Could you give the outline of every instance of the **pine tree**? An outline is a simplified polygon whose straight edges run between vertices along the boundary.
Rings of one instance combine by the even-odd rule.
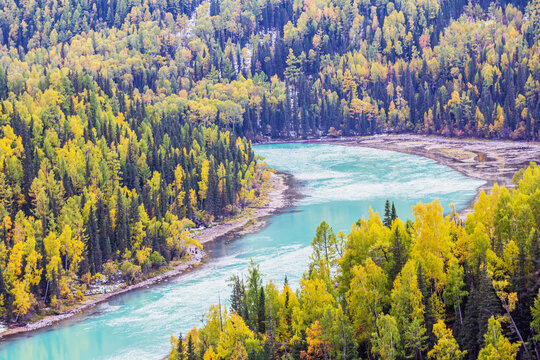
[[[8,88],[8,84],[7,69],[0,69],[0,100],[4,100],[7,98],[9,90]]]
[[[95,215],[92,208],[89,214],[89,218],[87,226],[88,241],[87,244],[87,250],[90,268],[90,271],[93,275],[101,270],[102,260],[102,254],[100,246],[99,237],[96,221]]]
[[[184,360],[185,356],[185,351],[183,341],[182,333],[180,333],[178,338],[177,351],[177,360]],[[191,337],[190,338],[191,340]]]
[[[396,229],[393,234],[393,240],[391,248],[392,256],[392,266],[389,273],[389,278],[391,284],[393,281],[397,276],[407,261],[407,251],[401,239],[401,236],[398,229]]]
[[[117,194],[116,224],[115,239],[114,245],[112,248],[113,251],[117,251],[124,252],[127,246],[128,241],[129,237],[129,221],[127,212],[124,203],[124,197],[119,187]]]
[[[260,289],[262,286],[262,280],[258,265],[251,259],[249,270],[249,276],[247,286],[246,297],[247,311],[248,317],[246,322],[252,331],[257,331],[261,324],[260,320],[261,310],[259,307],[260,305]],[[262,311],[264,315],[264,308]]]
[[[434,316],[434,312],[430,300],[431,294],[428,290],[424,274],[421,264],[418,264],[417,273],[417,277],[418,287],[422,294],[422,302],[425,310],[424,313],[425,326],[427,331],[427,335],[429,338],[429,343],[434,343],[436,339],[435,335],[433,332],[433,327],[437,321],[436,317]]]
[[[462,327],[459,334],[459,341],[462,348],[466,349],[471,357],[476,358],[483,342],[483,336],[487,329],[488,321],[490,317],[501,313],[501,308],[498,298],[494,291],[484,266],[482,266],[478,274],[478,278],[473,284],[465,308]]]
[[[266,331],[266,315],[265,294],[264,289],[261,285],[260,290],[259,298],[258,311],[258,332],[263,335]]]
[[[105,262],[112,258],[112,252],[110,238],[111,231],[109,210],[108,212],[106,204],[100,197],[97,204],[97,222],[99,233],[99,244],[102,251],[102,261]]]
[[[192,336],[190,335],[188,335],[187,342],[187,360],[196,360],[195,345],[193,342]]]
[[[235,311],[239,315],[246,321],[248,320],[248,314],[246,300],[246,293],[243,281],[237,275],[233,275],[230,280],[231,284],[232,284],[233,290],[231,294],[231,310]]]
[[[394,202],[392,202],[391,211],[391,220],[392,222],[397,219],[397,214]]]
[[[383,224],[387,227],[391,227],[392,221],[391,215],[390,204],[389,200],[386,200],[385,203],[384,213]]]

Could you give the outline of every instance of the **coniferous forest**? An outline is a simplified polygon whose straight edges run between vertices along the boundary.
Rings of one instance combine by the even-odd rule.
[[[540,303],[539,274],[540,244],[538,240],[540,225],[540,167],[532,162],[529,167],[513,176],[517,188],[511,190],[495,185],[488,196],[483,191],[471,212],[463,222],[455,211],[444,217],[442,207],[438,201],[413,207],[414,220],[401,221],[387,201],[384,217],[372,211],[352,225],[349,233],[336,233],[325,221],[319,225],[312,242],[312,254],[297,291],[293,292],[287,280],[265,282],[257,264],[252,262],[248,272],[242,276],[234,275],[230,280],[231,290],[230,307],[213,305],[206,315],[205,325],[199,329],[194,328],[180,340],[171,337],[172,348],[169,359],[441,359],[449,360],[470,359],[537,359],[540,336]]]
[[[540,137],[540,0],[109,0],[39,1],[1,0],[0,13],[0,316],[8,322],[27,321],[44,309],[58,313],[83,300],[88,285],[105,277],[133,283],[166,265],[185,261],[191,249],[200,247],[188,231],[237,215],[255,203],[271,173],[253,151],[252,142],[403,133],[504,140],[538,141]],[[540,336],[540,168],[534,163],[514,175],[515,189],[495,186],[489,195],[482,194],[465,221],[454,212],[445,216],[439,202],[413,207],[414,221],[403,222],[389,203],[382,219],[375,212],[353,224],[350,233],[335,233],[324,221],[318,228],[312,244],[313,252],[297,291],[293,293],[286,279],[266,282],[254,262],[246,276],[232,276],[230,306],[212,306],[202,327],[172,340],[171,359],[517,359],[537,359]]]

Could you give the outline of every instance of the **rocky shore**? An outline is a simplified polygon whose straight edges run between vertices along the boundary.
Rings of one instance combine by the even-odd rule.
[[[255,221],[272,214],[279,210],[289,206],[290,202],[286,195],[289,188],[287,182],[289,175],[285,174],[279,174],[271,173],[271,181],[273,188],[266,196],[269,200],[266,205],[258,208],[254,208],[251,214],[242,217],[238,219],[233,219],[200,231],[194,238],[201,244],[205,243],[241,230]]]

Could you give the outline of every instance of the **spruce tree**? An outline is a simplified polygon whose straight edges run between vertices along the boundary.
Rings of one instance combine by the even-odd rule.
[[[178,338],[177,351],[177,360],[184,360],[185,356],[185,351],[183,341],[182,333],[180,333]],[[191,337],[190,338],[191,340]]]
[[[116,226],[114,246],[112,248],[113,252],[119,251],[122,253],[126,248],[128,242],[129,236],[129,220],[126,208],[124,202],[124,197],[120,188],[119,187],[117,193]]]
[[[393,282],[407,261],[407,251],[403,244],[399,231],[396,229],[393,234],[393,241],[391,247],[392,257],[391,268],[389,273],[389,277],[390,283],[394,283]]]
[[[460,328],[458,340],[462,348],[468,351],[471,358],[476,358],[483,344],[483,335],[486,331],[489,318],[494,315],[501,313],[501,307],[498,298],[494,291],[484,266],[482,266],[475,281],[473,282],[467,302],[465,306],[463,324]]]
[[[196,358],[195,349],[195,345],[193,342],[192,336],[190,335],[188,335],[187,342],[187,360],[195,360]]]
[[[266,315],[265,294],[264,289],[261,285],[260,290],[259,298],[258,311],[258,332],[263,335],[266,331]]]
[[[429,300],[431,296],[427,286],[423,270],[421,265],[419,263],[417,271],[417,279],[418,287],[422,294],[422,301],[425,310],[424,314],[425,326],[427,331],[426,334],[429,338],[429,343],[433,343],[437,340],[433,332],[433,327],[437,320],[434,314],[433,309]]]
[[[232,284],[233,290],[231,294],[231,309],[239,315],[247,322],[248,317],[247,313],[246,296],[244,284],[242,279],[240,279],[238,275],[233,275],[230,280]]]
[[[248,317],[246,322],[252,331],[257,331],[259,326],[260,304],[260,289],[262,286],[262,280],[258,265],[251,260],[250,264],[248,281],[246,295],[246,300]]]
[[[8,85],[7,69],[5,67],[4,69],[0,69],[0,100],[5,100],[7,97],[9,92]]]
[[[384,226],[389,227],[391,227],[392,222],[391,215],[390,204],[389,200],[386,200],[385,202],[384,215],[383,222]]]
[[[89,259],[90,271],[93,275],[101,270],[102,262],[102,254],[100,246],[98,230],[95,215],[92,209],[90,209],[89,218],[87,228],[88,237],[87,248],[88,257]]]
[[[102,261],[105,262],[112,258],[112,253],[110,237],[111,232],[110,219],[110,215],[105,202],[100,198],[97,203],[97,224],[99,232],[99,244],[102,251]]]

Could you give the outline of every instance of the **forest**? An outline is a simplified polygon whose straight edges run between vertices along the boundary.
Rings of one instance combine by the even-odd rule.
[[[461,137],[538,140],[540,128],[540,49],[540,2],[519,0],[494,2],[456,0],[294,0],[128,1],[124,0],[59,2],[53,1],[27,1],[25,7],[17,7],[18,1],[6,0],[0,12],[1,63],[4,70],[0,77],[0,99],[10,102],[27,94],[34,98],[36,87],[43,92],[55,72],[74,70],[93,79],[116,106],[120,107],[124,96],[135,97],[142,108],[152,106],[154,111],[167,113],[182,123],[207,126],[214,124],[250,139],[281,138],[285,139],[406,132]]]
[[[35,95],[4,102],[0,144],[0,230],[3,238],[0,247],[0,303],[3,316],[18,318],[39,304],[46,304],[59,311],[65,305],[83,300],[84,285],[104,275],[114,278],[119,274],[130,283],[149,270],[184,256],[189,247],[200,247],[187,231],[194,226],[209,224],[213,219],[233,215],[249,204],[257,195],[267,171],[257,163],[249,142],[215,126],[175,126],[173,117],[163,112],[153,112],[125,94],[116,105],[87,75],[59,71],[46,80],[43,93],[38,87]]]
[[[434,359],[441,360],[478,359],[538,359],[537,342],[540,338],[540,245],[538,240],[540,224],[540,166],[533,164],[514,175],[516,189],[494,186],[489,195],[482,192],[471,213],[462,221],[454,210],[445,217],[439,201],[413,206],[414,220],[403,222],[387,204],[384,216],[372,211],[352,225],[349,233],[334,233],[325,221],[320,224],[312,241],[312,256],[296,290],[292,291],[286,278],[282,284],[271,280],[265,284],[257,264],[252,262],[247,274],[234,275],[230,280],[231,289],[230,308],[225,305],[214,305],[207,311],[204,326],[192,329],[185,337],[171,337],[172,348],[169,359],[313,359]]]
[[[299,139],[397,133],[537,141],[540,136],[540,1],[436,0],[115,0],[37,1],[2,0],[0,8],[0,316],[11,321],[25,321],[45,307],[56,313],[82,300],[88,283],[118,277],[130,284],[163,265],[186,258],[188,249],[199,246],[188,231],[237,214],[256,200],[269,174],[263,162],[253,154],[252,143],[272,139]],[[269,356],[299,358],[441,358],[450,351],[452,359],[475,357],[504,359],[535,356],[540,320],[540,300],[534,300],[538,291],[539,167],[535,165],[516,175],[516,191],[497,188],[480,198],[473,215],[462,225],[455,216],[445,217],[439,203],[415,206],[415,222],[405,224],[391,214],[382,221],[376,213],[352,226],[351,234],[334,234],[323,222],[317,234],[312,262],[295,294],[287,284],[263,283],[254,263],[245,285],[240,277],[232,279],[234,291],[230,310],[211,308],[206,326],[176,344],[171,356],[193,358],[195,352],[204,359]]]
[[[251,142],[213,124],[201,125],[178,121],[178,110],[174,104],[147,104],[139,94],[123,91],[101,76],[94,77],[80,68],[56,67],[50,63],[46,67],[33,65],[30,71],[14,75],[9,71],[0,73],[3,87],[0,120],[0,229],[2,236],[0,247],[0,314],[10,319],[21,320],[33,309],[46,305],[57,311],[84,298],[85,285],[97,278],[118,276],[131,283],[148,271],[185,255],[188,248],[198,246],[187,230],[196,225],[209,225],[213,220],[236,214],[255,198],[267,174],[252,152]],[[25,69],[30,63],[18,61]]]

